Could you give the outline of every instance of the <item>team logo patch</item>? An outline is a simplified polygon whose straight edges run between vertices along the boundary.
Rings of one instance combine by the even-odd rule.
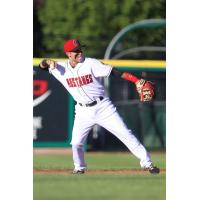
[[[80,45],[79,41],[77,40],[73,40],[73,45],[76,46]]]

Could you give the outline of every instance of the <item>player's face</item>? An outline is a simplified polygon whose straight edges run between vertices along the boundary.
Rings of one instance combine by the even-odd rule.
[[[69,59],[74,62],[78,63],[82,62],[84,57],[83,54],[82,50],[80,49],[73,52],[70,52],[68,55]]]

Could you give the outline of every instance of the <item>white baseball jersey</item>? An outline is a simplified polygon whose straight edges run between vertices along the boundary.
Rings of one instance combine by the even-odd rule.
[[[99,60],[91,58],[85,58],[85,60],[81,63],[77,63],[76,67],[72,68],[68,60],[64,62],[57,62],[57,66],[56,68],[52,70],[50,68],[50,73],[58,80],[59,80],[72,96],[76,102],[84,104],[94,101],[97,98],[101,96],[105,96],[105,93],[104,88],[101,82],[101,78],[109,76],[112,69],[112,66],[101,63]]]

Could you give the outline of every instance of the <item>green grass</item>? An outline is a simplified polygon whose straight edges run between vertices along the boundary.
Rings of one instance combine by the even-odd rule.
[[[34,200],[79,200],[77,199],[86,200],[135,200],[165,200],[166,194],[166,175],[164,174],[154,175],[148,174],[100,174],[102,173],[94,174],[87,173],[82,175],[60,174],[34,174],[33,193],[34,191]],[[86,159],[88,166],[88,170],[97,169],[140,169],[139,161],[129,153],[117,154],[119,153],[98,153],[96,154],[86,153]],[[33,159],[34,169],[73,169],[73,167],[71,155],[34,155]],[[165,170],[165,153],[162,154],[152,154],[152,158],[155,164]]]

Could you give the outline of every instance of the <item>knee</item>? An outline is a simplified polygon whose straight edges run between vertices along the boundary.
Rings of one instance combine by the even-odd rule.
[[[71,142],[72,148],[74,148],[78,149],[83,148],[84,145],[81,143],[76,143],[78,142],[75,143],[74,141],[72,144]]]
[[[84,141],[86,141],[81,138],[73,137],[71,141],[71,145],[75,147],[79,147],[80,145],[80,147],[84,145]]]

